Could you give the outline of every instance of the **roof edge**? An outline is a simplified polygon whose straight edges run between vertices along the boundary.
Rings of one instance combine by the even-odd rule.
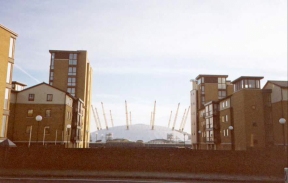
[[[15,36],[18,37],[18,34],[9,29],[3,25],[0,24],[0,27],[7,31],[11,33]]]

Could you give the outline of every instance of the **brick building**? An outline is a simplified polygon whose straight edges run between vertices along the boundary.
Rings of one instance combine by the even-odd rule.
[[[190,93],[191,97],[191,137],[193,149],[203,149],[226,150],[232,149],[239,150],[244,150],[256,148],[263,148],[270,147],[278,143],[274,140],[279,138],[279,116],[273,116],[275,110],[280,110],[276,107],[273,109],[271,102],[271,96],[276,95],[275,92],[268,87],[260,88],[260,81],[264,77],[246,76],[240,77],[232,82],[227,80],[228,75],[199,75],[196,80],[192,80],[192,89]],[[286,102],[287,107],[287,99],[283,98]],[[287,109],[286,111],[286,120],[287,118]]]
[[[8,137],[17,144],[26,143],[32,144],[36,143],[45,145],[46,144],[63,144],[67,147],[83,147],[83,143],[81,140],[81,128],[74,128],[73,123],[82,127],[83,116],[84,112],[83,103],[80,99],[77,99],[69,94],[68,92],[60,90],[52,86],[45,83],[42,83],[22,90],[12,90],[11,97],[11,115],[9,119]],[[15,82],[14,84],[15,88],[21,88],[19,83]],[[39,122],[35,119],[39,114],[42,118]]]
[[[269,117],[272,118],[273,126],[273,134],[277,134],[279,135],[274,135],[274,144],[277,145],[283,145],[284,141],[282,133],[284,129],[286,131],[286,135],[285,140],[286,138],[286,144],[288,144],[288,93],[288,81],[276,81],[268,80],[264,87],[262,88],[272,90],[271,98],[271,102],[272,106],[271,105],[272,111],[272,115]],[[286,119],[286,123],[283,125],[279,125],[279,119],[282,118]]]
[[[0,105],[0,138],[7,138],[8,119],[10,111],[9,103],[10,99],[10,95],[12,86],[11,81],[12,83],[12,76],[14,61],[15,42],[18,35],[12,31],[0,24]]]
[[[92,68],[90,64],[88,59],[88,55],[87,51],[80,50],[76,51],[51,50],[50,50],[49,51],[51,54],[50,66],[49,79],[49,85],[53,86],[69,93],[73,96],[80,99],[84,104],[85,113],[84,116],[83,127],[76,124],[72,124],[73,129],[79,129],[81,128],[83,136],[83,147],[85,148],[89,147],[90,137],[90,116],[92,85]]]

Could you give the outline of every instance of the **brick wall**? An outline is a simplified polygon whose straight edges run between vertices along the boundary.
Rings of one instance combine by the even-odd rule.
[[[215,151],[195,150],[180,148],[154,149],[140,148],[112,148],[72,149],[56,148],[56,146],[48,146],[45,148],[39,148],[32,146],[29,150],[27,147],[7,148],[0,148],[0,168],[11,169],[50,170],[82,170],[105,171],[127,171],[164,172],[203,173],[230,174],[276,176],[282,177],[285,164],[285,154],[282,149],[251,151]]]

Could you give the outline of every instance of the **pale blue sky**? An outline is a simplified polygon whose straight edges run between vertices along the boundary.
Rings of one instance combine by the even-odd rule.
[[[125,125],[125,100],[128,100],[128,110],[132,112],[132,124],[139,123],[149,124],[154,101],[157,101],[155,125],[168,126],[170,111],[173,111],[172,122],[179,102],[181,102],[175,129],[178,129],[185,109],[189,107],[191,84],[189,80],[201,74],[227,74],[230,81],[242,76],[264,76],[262,87],[269,80],[287,80],[287,0],[146,0],[85,0],[81,1],[71,0],[48,0],[44,1],[36,0],[0,0],[0,23],[19,34],[16,44],[15,63],[13,80],[26,83],[29,87],[44,81],[48,83],[49,60],[50,56],[48,50],[87,50],[94,70],[93,80],[93,103],[101,115],[101,122],[104,127],[101,102],[103,102],[107,119],[110,125],[109,110],[112,110],[114,125]],[[190,117],[188,119],[184,130],[190,133]],[[94,121],[92,121],[92,132],[95,128]]]

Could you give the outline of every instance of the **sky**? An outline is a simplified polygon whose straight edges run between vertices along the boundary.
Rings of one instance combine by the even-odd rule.
[[[288,80],[287,75],[287,0],[135,0],[47,0],[43,1],[37,0],[24,1],[20,0],[0,0],[0,23],[18,34],[16,42],[15,62],[12,80],[27,84],[28,87],[44,82],[48,83],[50,59],[49,50],[87,50],[89,60],[93,68],[93,79],[92,104],[96,107],[100,117],[101,126],[105,128],[104,118],[101,102],[103,102],[105,116],[109,127],[112,126],[110,114],[111,109],[114,126],[126,125],[125,100],[131,116],[131,124],[150,124],[151,114],[156,100],[155,125],[168,127],[171,110],[172,114],[170,126],[172,129],[178,104],[180,103],[175,129],[179,129],[185,109],[188,109],[190,101],[191,79],[195,79],[200,74],[215,74],[228,75],[228,80],[232,81],[241,76],[265,76],[261,83],[262,87],[269,80]],[[184,131],[191,133],[190,115],[185,124]],[[92,116],[91,131],[96,131],[95,121]]]

